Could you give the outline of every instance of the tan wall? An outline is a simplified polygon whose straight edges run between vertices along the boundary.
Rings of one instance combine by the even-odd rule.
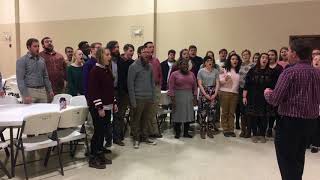
[[[0,3],[0,52],[1,56],[0,61],[0,71],[4,77],[7,77],[15,73],[16,48],[15,35],[15,11],[14,0],[1,0]],[[10,35],[11,37],[11,42],[6,40],[5,39],[5,34]],[[9,45],[12,44],[11,48]]]
[[[223,0],[157,0],[157,12],[156,37],[154,37],[153,0],[121,0],[117,1],[109,0],[55,0],[53,4],[51,0],[15,0],[20,2],[21,42],[21,53],[25,54],[26,50],[25,43],[28,38],[33,37],[40,39],[45,36],[49,36],[53,38],[56,51],[63,52],[65,46],[72,46],[76,48],[79,41],[84,40],[91,42],[99,41],[105,45],[108,40],[118,40],[121,47],[126,43],[131,43],[137,46],[146,41],[157,39],[157,55],[162,61],[166,58],[168,50],[172,48],[178,51],[193,43],[199,47],[199,55],[203,56],[206,50],[213,50],[217,53],[218,49],[223,47],[239,51],[246,48],[258,51],[274,48],[278,49],[280,46],[287,45],[289,35],[304,34],[320,34],[320,23],[316,15],[320,7],[320,0],[309,1],[305,0]],[[0,42],[0,54],[2,54],[0,69],[5,75],[15,74],[15,62],[16,58],[15,41],[14,8],[14,0],[1,0],[0,5],[0,31],[12,31],[13,46],[9,49],[8,44]],[[144,31],[144,36],[140,38],[131,37],[131,26],[141,26]]]
[[[160,59],[166,58],[168,49],[172,48],[179,52],[182,48],[186,48],[191,44],[198,46],[198,51],[200,56],[204,56],[207,50],[213,50],[218,58],[218,50],[222,48],[226,48],[230,50],[235,50],[239,52],[246,48],[251,49],[253,52],[258,51],[266,51],[272,48],[280,49],[280,47],[288,44],[289,35],[305,35],[320,34],[320,25],[319,16],[316,15],[320,8],[320,1],[308,2],[254,6],[231,8],[210,10],[194,11],[170,13],[162,13],[158,14],[157,37],[158,41],[157,48]]]
[[[0,28],[1,32],[0,33],[5,32],[9,32],[12,36],[12,43],[11,41],[12,46],[10,48],[9,46],[10,42],[6,41],[5,41],[2,39],[0,41],[0,52],[1,56],[0,61],[0,71],[4,77],[7,77],[11,75],[15,74],[16,55],[16,51],[15,32],[15,24],[0,24]],[[1,38],[3,38],[4,37],[0,37]]]
[[[158,0],[157,7],[158,13],[179,12],[188,11],[205,10],[226,8],[243,7],[252,6],[265,5],[271,4],[292,3],[297,2],[316,1],[320,1],[318,0]]]
[[[153,39],[153,15],[149,15],[124,16],[112,17],[100,18],[86,19],[76,20],[60,21],[56,21],[33,23],[21,23],[21,43],[24,44],[29,37],[34,37],[40,40],[44,37],[48,36],[52,38],[56,50],[64,54],[64,46],[71,46],[77,48],[78,43],[82,40],[90,41],[90,43],[95,42],[101,42],[105,46],[108,41],[113,40],[118,40],[121,47],[126,43],[132,43],[135,47],[141,44],[145,41]],[[144,36],[141,38],[136,38],[132,37],[130,31],[132,26],[136,26],[138,25],[144,27]],[[27,51],[23,47],[21,51],[23,55]]]

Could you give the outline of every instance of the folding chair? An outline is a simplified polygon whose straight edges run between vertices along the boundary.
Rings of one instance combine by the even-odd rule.
[[[0,160],[0,167],[8,177],[10,180],[11,178],[11,176],[9,172],[6,168],[3,162]],[[6,142],[0,142],[0,150],[5,149],[7,149],[8,145]]]
[[[70,99],[70,105],[75,106],[82,106],[87,107],[88,105],[87,106],[87,101],[85,97],[86,96],[80,95],[82,96],[75,96]]]
[[[20,150],[22,153],[23,162],[25,174],[26,179],[28,180],[28,176],[26,164],[25,151],[29,152],[32,151],[48,148],[57,146],[60,166],[61,170],[61,174],[64,175],[64,173],[61,159],[60,148],[57,136],[57,130],[60,118],[60,113],[56,112],[50,113],[44,113],[33,115],[28,116],[24,118],[21,130],[19,134],[18,139],[16,146],[17,149],[14,160],[14,166],[16,166],[17,157]],[[28,135],[35,135],[37,136],[28,137]],[[23,137],[22,135],[27,135],[27,137]]]
[[[172,110],[170,108],[171,101],[167,94],[167,91],[161,91],[161,98],[160,96],[159,108],[156,117],[158,124],[159,134],[161,131],[161,127],[163,123],[164,122],[165,122],[167,116],[169,113],[170,121],[171,123],[171,114]]]
[[[75,142],[75,147],[70,152],[73,158],[78,144],[77,141],[84,139],[85,140],[85,144],[87,148],[87,152],[89,152],[89,149],[87,135],[85,127],[85,121],[89,112],[88,108],[86,107],[76,107],[78,108],[66,109],[65,109],[61,111],[61,115],[58,127],[59,129],[57,132],[57,136],[58,140],[61,145],[61,154],[63,149],[63,144],[70,142],[70,143]],[[43,165],[47,166],[47,164],[50,154],[51,148],[49,148],[47,153],[47,157],[45,159],[45,164]]]
[[[50,103],[55,104],[59,104],[59,101],[61,97],[64,97],[66,100],[68,106],[70,103],[70,99],[71,101],[72,96],[68,94],[58,94],[56,95],[55,95],[52,102]]]
[[[0,96],[0,105],[18,104],[18,99],[16,97],[12,96],[4,96],[2,99]],[[1,127],[0,130],[0,140],[3,142],[5,142],[5,138],[4,137],[3,132],[6,128],[5,127]],[[4,148],[4,149],[7,157],[11,156],[10,155],[9,151],[7,147]]]

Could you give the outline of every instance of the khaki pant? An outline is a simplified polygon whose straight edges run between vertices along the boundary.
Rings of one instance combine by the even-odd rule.
[[[137,104],[135,108],[131,107],[131,122],[130,120],[131,130],[132,134],[135,141],[139,141],[144,138],[148,137],[148,120],[149,122],[152,118],[153,110],[153,104],[152,100],[145,100],[138,99],[136,100],[136,104]]]
[[[238,94],[233,93],[229,92],[225,92],[221,91],[219,97],[220,95],[221,111],[221,125],[223,129],[224,132],[233,132],[234,130],[234,126],[235,112],[238,101]]]
[[[152,107],[152,113],[151,117],[152,119],[148,121],[147,128],[148,126],[149,134],[152,135],[156,135],[160,134],[157,120],[156,116],[158,112],[160,107],[159,106],[161,94],[161,88],[157,86],[156,85],[155,92],[155,102]]]
[[[40,89],[34,88],[28,88],[29,95],[32,97],[32,103],[48,103],[48,95],[45,88],[44,87],[42,88],[38,88]]]

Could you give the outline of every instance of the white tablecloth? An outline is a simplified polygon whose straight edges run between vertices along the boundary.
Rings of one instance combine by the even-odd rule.
[[[0,127],[18,126],[22,126],[23,118],[27,116],[41,113],[54,112],[59,112],[60,110],[60,105],[58,104],[32,104],[28,105],[24,104],[14,104],[10,105],[0,105]],[[78,107],[76,106],[68,106],[67,109]]]

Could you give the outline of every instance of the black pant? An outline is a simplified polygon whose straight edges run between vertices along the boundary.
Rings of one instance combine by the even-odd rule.
[[[305,154],[308,142],[314,133],[317,126],[318,121],[315,119],[305,119],[286,117],[281,117],[277,122],[276,128],[275,145],[276,152],[278,163],[282,178],[282,180],[302,180],[303,171],[304,171]]]
[[[103,145],[104,141],[105,133],[107,130],[111,125],[111,111],[105,111],[105,117],[100,117],[97,110],[93,107],[91,107],[89,108],[93,121],[94,129],[94,133],[91,140],[91,155],[96,156],[100,153],[102,152]]]
[[[269,117],[269,124],[268,129],[273,129],[276,118],[277,117],[271,116],[273,117]]]
[[[269,121],[268,119],[269,122],[268,129],[273,129],[274,127],[274,123],[277,121],[275,120],[280,118],[277,116],[273,116],[269,117]]]
[[[267,125],[267,118],[263,116],[253,116],[251,115],[249,116],[252,130],[253,136],[262,136],[264,137],[266,133]]]
[[[180,136],[181,132],[181,127],[182,123],[176,123],[178,122],[174,123],[174,127],[175,133],[176,135]],[[190,122],[186,122],[185,124],[184,122],[184,135],[187,135],[189,131],[190,127],[191,122],[190,124]]]
[[[311,142],[312,146],[316,147],[320,147],[320,116],[318,119],[318,123],[319,122],[317,127],[316,130],[315,134],[312,138]]]
[[[236,127],[240,127],[240,118],[242,113],[241,112],[241,107],[240,103],[238,103],[236,109],[235,115],[236,119],[236,123],[235,121],[236,125]]]

